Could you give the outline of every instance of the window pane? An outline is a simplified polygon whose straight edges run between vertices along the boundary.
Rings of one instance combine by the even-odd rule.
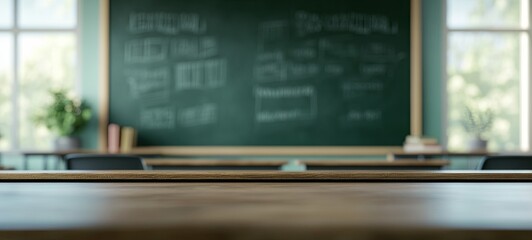
[[[11,28],[13,23],[13,8],[12,1],[14,0],[0,0],[0,28]]]
[[[447,0],[447,23],[449,28],[486,27],[509,27],[524,28],[528,27],[528,0]]]
[[[518,33],[460,33],[449,33],[448,61],[448,80],[447,84],[448,98],[448,145],[450,150],[467,150],[469,142],[473,135],[465,131],[464,122],[467,118],[465,112],[465,107],[470,106],[473,111],[483,111],[490,108],[494,114],[492,129],[486,135],[489,139],[489,149],[494,151],[503,150],[518,150],[520,135],[520,83],[522,75],[520,71],[527,69],[525,60],[521,61],[521,53],[526,54],[526,43],[527,39]]]
[[[4,46],[2,48],[3,54],[0,54],[0,123],[0,149],[5,150],[10,147],[9,142],[11,136],[10,131],[10,120],[12,115],[11,100],[11,85],[13,74],[12,75],[13,61],[13,35],[5,33],[0,33],[0,46]]]
[[[20,61],[19,69],[20,79],[19,85],[20,91],[19,99],[20,105],[20,122],[19,126],[20,146],[23,149],[47,149],[51,148],[54,135],[47,130],[44,126],[36,126],[32,121],[36,113],[42,111],[43,105],[47,104],[50,99],[49,90],[53,89],[64,88],[71,90],[75,82],[76,74],[76,47],[75,34],[71,33],[63,33],[59,34],[47,33],[22,33],[19,39]]]
[[[19,0],[18,9],[18,22],[21,28],[72,28],[76,26],[76,18],[77,0]]]

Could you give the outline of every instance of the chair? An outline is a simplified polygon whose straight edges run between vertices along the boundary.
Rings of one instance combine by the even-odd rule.
[[[481,164],[480,169],[483,170],[532,170],[532,156],[521,155],[523,156],[489,156],[485,157]]]
[[[140,157],[127,155],[94,154],[70,154],[65,156],[66,166],[67,170],[145,170],[146,167],[143,161]]]

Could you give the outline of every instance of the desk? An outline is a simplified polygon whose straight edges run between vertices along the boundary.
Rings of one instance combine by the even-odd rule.
[[[284,160],[258,160],[206,159],[161,158],[144,158],[144,162],[153,169],[174,170],[279,170],[282,166],[290,161]],[[300,163],[306,165],[308,170],[437,170],[449,164],[449,161],[443,160],[432,160],[428,161],[410,160],[393,161],[371,160],[343,160],[327,159],[325,160],[299,160]]]
[[[14,170],[14,168],[13,167],[9,167],[3,166],[0,165],[0,170]]]
[[[292,240],[309,239],[532,239],[532,171],[511,172],[414,172],[366,171],[285,173],[279,172],[186,172],[164,171],[88,172],[8,172],[0,172],[0,239],[102,239],[130,240],[143,239],[288,239]]]
[[[421,160],[430,159],[434,157],[445,157],[443,158],[452,157],[483,157],[491,155],[497,155],[498,153],[483,151],[460,152],[451,152],[447,151],[435,152],[427,152],[423,151],[419,152],[407,152],[401,151],[403,152],[394,152],[388,154],[388,159],[392,160],[409,159],[416,159]]]
[[[46,170],[48,169],[48,161],[49,157],[56,157],[56,164],[55,169],[59,170],[60,166],[59,166],[62,161],[64,161],[64,157],[69,154],[86,153],[102,153],[95,150],[89,150],[80,149],[76,150],[54,151],[22,151],[21,153],[23,157],[23,168],[24,170],[28,170],[28,163],[31,157],[39,156],[42,157],[43,161],[43,169]]]

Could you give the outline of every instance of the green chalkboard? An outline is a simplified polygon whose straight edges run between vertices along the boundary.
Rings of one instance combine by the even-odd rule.
[[[143,146],[400,146],[411,131],[410,69],[411,25],[411,4],[410,0],[216,0],[111,0],[109,12],[109,51],[110,64],[109,87],[109,122],[135,127],[138,131],[138,145]]]

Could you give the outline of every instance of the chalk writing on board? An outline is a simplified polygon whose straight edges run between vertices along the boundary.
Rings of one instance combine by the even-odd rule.
[[[297,86],[291,87],[288,86],[284,87],[255,87],[255,96],[262,98],[281,98],[302,97],[311,97],[315,95],[315,88],[312,86]]]
[[[325,64],[323,68],[324,73],[328,75],[340,75],[344,73],[344,67],[338,64]]]
[[[254,76],[256,80],[261,82],[274,81],[287,81],[288,77],[287,65],[284,59],[284,54],[280,51],[273,51],[275,52],[262,53],[257,55],[256,62],[254,69]]]
[[[378,96],[382,95],[384,88],[384,84],[381,82],[376,81],[370,82],[366,81],[362,81],[360,82],[349,82],[343,83],[341,87],[343,92],[343,96],[348,98],[352,97],[365,96]]]
[[[191,127],[207,125],[216,123],[218,116],[218,108],[216,104],[212,103],[206,103],[201,105],[183,108],[178,110],[177,115],[177,122],[179,126],[184,127]]]
[[[300,48],[292,49],[290,52],[292,57],[296,59],[297,60],[313,60],[317,58],[318,56],[318,52],[316,48],[314,47],[298,47]]]
[[[158,62],[163,61],[167,59],[168,47],[168,42],[166,39],[158,38],[147,38],[143,39],[138,39],[127,41],[125,44],[125,63],[147,63]]]
[[[128,84],[130,94],[133,99],[137,99],[142,100],[143,103],[158,102],[165,102],[169,100],[171,95],[170,88],[170,72],[168,68],[144,69],[127,69],[125,72],[125,79]]]
[[[216,88],[225,85],[227,80],[227,59],[209,59],[207,60],[202,60],[186,62],[182,62],[175,64],[174,71],[175,69],[175,89],[178,90],[197,89]]]
[[[171,44],[171,57],[175,58],[184,59],[192,59],[209,58],[217,55],[219,51],[218,48],[218,42],[216,38],[209,36],[205,36],[201,37],[197,37],[177,38],[172,39]]]
[[[375,42],[374,43],[368,44],[362,49],[362,57],[367,60],[378,62],[396,62],[405,59],[406,55],[405,53],[396,50],[396,48],[392,45],[387,44],[383,43]]]
[[[352,38],[333,36],[335,37],[324,37],[319,40],[318,45],[319,53],[321,58],[353,58],[360,59],[361,56],[360,49],[364,47],[359,45],[355,42],[354,42]]]
[[[176,13],[154,12],[151,13],[147,12],[134,12],[129,14],[129,31],[134,34],[155,32],[156,33],[170,34],[189,33],[198,34],[205,33],[207,29],[207,24],[197,13]]]
[[[321,71],[320,67],[318,63],[299,63],[293,62],[289,64],[289,74],[290,78],[296,80],[310,78],[315,77],[319,75]]]
[[[360,73],[365,76],[375,76],[375,75],[379,76],[386,75],[387,73],[387,65],[385,64],[378,64],[372,63],[368,63],[366,64],[362,64],[359,66],[360,70]]]
[[[381,121],[382,119],[382,110],[378,109],[363,109],[365,110],[359,109],[352,109],[347,112],[346,116],[346,120],[349,122],[372,122]]]
[[[285,110],[267,111],[262,111],[256,114],[256,121],[260,123],[277,122],[293,120],[300,120],[306,118],[308,118],[308,114],[309,113],[304,110],[298,109],[293,109],[289,110]]]
[[[170,73],[168,68],[159,68],[155,69],[129,69],[125,71],[126,80],[129,86],[130,91],[133,98],[137,98],[147,93],[160,90],[168,89],[170,85]]]
[[[294,18],[297,36],[305,36],[312,34],[323,32],[344,32],[365,35],[378,33],[379,34],[397,34],[399,30],[398,23],[389,19],[388,17],[381,15],[376,15],[355,13],[335,14],[320,14],[303,11],[296,11]]]
[[[284,41],[289,38],[289,25],[287,21],[279,20],[269,21],[261,23],[259,26],[258,47],[259,51],[267,51],[281,48]]]
[[[314,118],[317,113],[317,95],[314,86],[293,86],[289,87],[285,86],[283,87],[256,87],[254,92],[255,94],[255,119],[257,123],[267,123],[298,120],[306,120]]]
[[[175,111],[172,106],[165,106],[163,107],[146,107],[140,110],[140,124],[141,128],[146,129],[170,129],[174,128],[175,124]]]

